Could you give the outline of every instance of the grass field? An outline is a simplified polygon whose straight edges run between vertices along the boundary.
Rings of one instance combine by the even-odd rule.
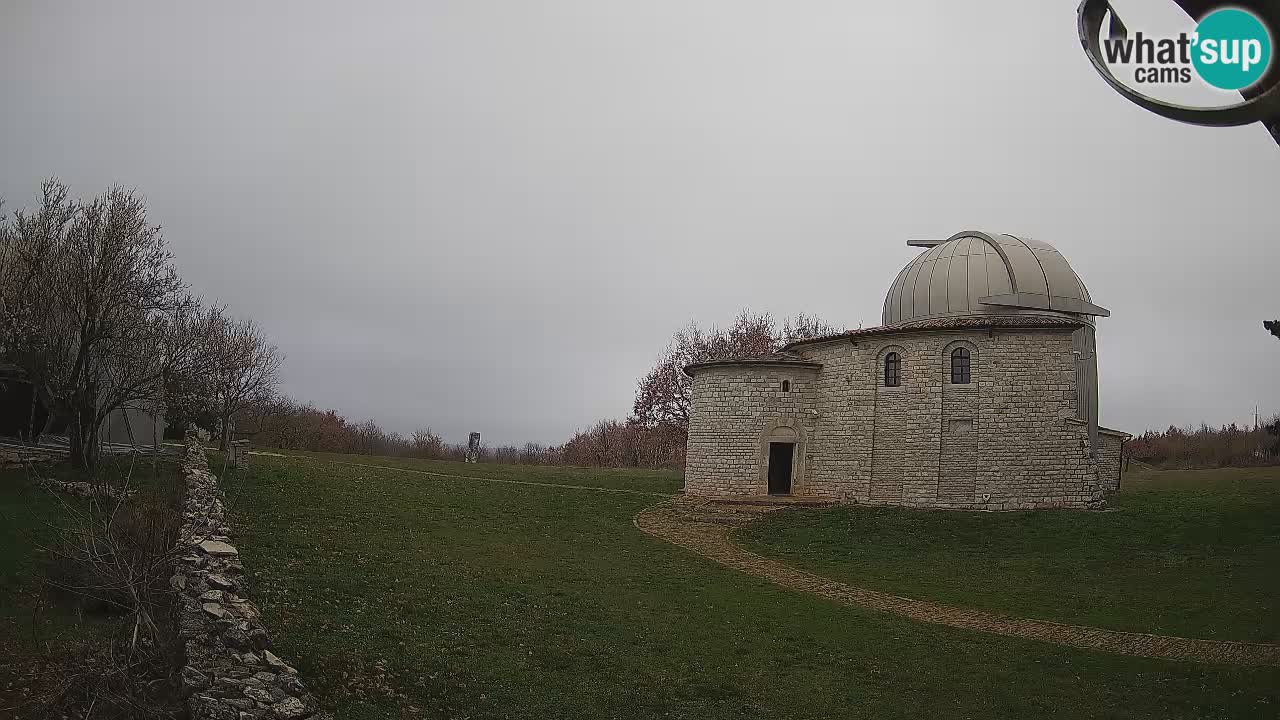
[[[75,586],[83,582],[76,569],[58,558],[66,538],[60,531],[80,527],[81,519],[75,516],[88,510],[89,501],[56,494],[37,485],[26,468],[0,470],[0,718],[42,718],[45,714],[31,703],[49,693],[58,681],[58,668],[106,643],[109,636],[117,630],[120,616],[98,601],[54,586]],[[101,469],[104,477],[117,486],[128,476],[132,487],[148,499],[173,499],[178,491],[176,464],[171,461],[133,463],[128,458],[106,458]],[[80,475],[66,465],[38,467],[38,473],[57,479],[78,480]]]
[[[61,500],[34,484],[23,469],[0,470],[0,718],[19,717],[26,704],[46,690],[41,678],[48,673],[52,655],[69,650],[82,638],[106,632],[109,626],[94,616],[81,616],[79,603],[52,592],[45,582],[54,569],[53,557],[45,549],[57,543],[56,527],[66,522],[68,514]]]
[[[1280,642],[1280,468],[1230,469],[1155,472],[1126,478],[1124,490],[1112,505],[1114,512],[956,513],[849,507],[820,512],[781,512],[738,533],[739,540],[750,549],[836,579],[879,590],[1023,616],[1126,630],[1229,640]]]
[[[741,575],[639,532],[630,524],[635,512],[660,499],[654,495],[590,491],[582,487],[622,488],[657,494],[680,487],[674,474],[556,468],[520,468],[348,457],[291,459],[258,457],[252,470],[224,475],[253,589],[282,652],[293,660],[339,717],[600,718],[840,718],[921,717],[1267,717],[1280,712],[1280,669],[1209,666],[1112,656],[934,626],[834,604]],[[751,540],[776,553],[786,533],[817,533],[801,515],[789,513]],[[796,560],[852,572],[847,552],[797,556]],[[386,464],[433,473],[493,477],[513,484],[332,463],[334,459],[357,464]],[[1074,518],[1129,517],[1142,534],[1141,508],[1119,513]],[[1194,504],[1198,491],[1173,484],[1168,491]],[[1251,579],[1238,586],[1267,602],[1268,586],[1246,588]],[[1234,628],[1255,627],[1256,613],[1244,616]],[[1007,523],[1015,516],[981,515],[992,523]],[[566,488],[519,484],[530,481],[578,487]]]

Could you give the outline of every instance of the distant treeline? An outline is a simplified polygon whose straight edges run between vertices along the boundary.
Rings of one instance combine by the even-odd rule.
[[[678,330],[651,370],[639,380],[632,415],[625,420],[602,420],[576,433],[563,444],[485,445],[480,449],[479,461],[509,464],[663,468],[684,468],[692,380],[681,370],[690,363],[719,358],[767,355],[798,339],[839,333],[839,328],[816,318],[801,315],[778,323],[771,315],[742,311],[729,327],[705,329],[693,324]],[[466,444],[449,443],[426,427],[408,436],[382,428],[374,419],[356,423],[332,411],[279,396],[255,402],[235,415],[236,434],[262,447],[354,454],[397,456],[460,461],[466,457]],[[1161,467],[1212,467],[1280,464],[1280,418],[1280,414],[1254,430],[1234,425],[1149,431],[1125,444],[1125,458]],[[1280,337],[1280,322],[1268,323],[1266,328]]]
[[[705,328],[692,323],[676,332],[651,369],[639,379],[632,415],[625,420],[601,419],[587,429],[578,431],[562,445],[525,444],[481,447],[479,461],[518,464],[661,468],[684,468],[692,380],[682,370],[691,363],[729,357],[751,357],[767,355],[796,340],[842,332],[841,328],[814,317],[801,314],[779,322],[769,314],[742,310],[730,326]],[[286,398],[275,397],[257,402],[235,415],[236,434],[264,447],[341,453],[413,457],[461,461],[466,457],[466,445],[445,442],[428,427],[407,436],[383,429],[376,421],[353,422],[331,410],[324,410]]]
[[[1148,431],[1125,444],[1126,457],[1159,467],[1182,468],[1241,467],[1280,464],[1280,414],[1255,429],[1242,428],[1233,423],[1219,428],[1202,424],[1198,429],[1170,427],[1163,431]]]
[[[259,447],[353,454],[396,456],[462,461],[466,454],[466,444],[446,442],[428,427],[407,436],[383,428],[375,421],[354,422],[334,412],[280,397],[247,409],[237,421],[237,436],[248,437]],[[685,461],[686,430],[666,424],[650,428],[633,421],[600,420],[587,430],[577,431],[565,444],[483,445],[479,455],[480,462],[509,464],[663,468],[682,469]],[[1255,430],[1231,424],[1221,427],[1178,428],[1172,426],[1163,431],[1148,431],[1126,443],[1125,457],[1159,467],[1204,468],[1208,467],[1280,465],[1280,414]]]
[[[321,410],[311,405],[279,397],[247,409],[236,419],[237,436],[249,438],[258,447],[353,454],[413,457],[432,459],[462,461],[466,455],[466,444],[446,442],[428,427],[407,435],[383,429],[376,421],[353,422],[332,410]],[[478,461],[508,464],[665,468],[682,468],[684,463],[685,434],[683,429],[666,426],[645,427],[633,422],[601,420],[587,430],[576,432],[564,445],[545,445],[531,442],[523,445],[482,445]]]

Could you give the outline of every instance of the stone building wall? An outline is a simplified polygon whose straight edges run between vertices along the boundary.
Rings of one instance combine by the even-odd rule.
[[[1034,330],[914,330],[844,338],[795,348],[791,351],[822,367],[804,382],[803,407],[778,403],[769,390],[782,375],[764,368],[705,368],[695,372],[686,487],[693,494],[763,494],[765,490],[761,431],[773,420],[798,416],[805,432],[804,476],[796,478],[793,493],[863,503],[971,509],[1015,509],[1095,506],[1105,497],[1100,475],[1118,470],[1118,436],[1100,442],[1101,464],[1088,457],[1087,426],[1077,420],[1077,374],[1071,328]],[[963,346],[971,352],[971,384],[951,384],[950,351]],[[883,386],[883,357],[893,350],[902,358],[900,387]]]
[[[941,504],[953,505],[973,502],[977,495],[977,482],[983,447],[984,426],[981,412],[982,382],[988,375],[984,363],[989,353],[983,351],[974,338],[960,338],[947,343],[934,358],[941,363],[942,416],[938,425],[940,437],[936,501]],[[950,354],[953,350],[962,346],[970,352],[971,384],[951,384]],[[931,499],[926,496],[923,501],[928,504]]]
[[[942,412],[941,387],[932,381],[941,365],[932,361],[930,344],[922,338],[907,335],[883,339],[883,343],[868,343],[857,348],[857,361],[870,367],[875,395],[872,454],[869,466],[869,490],[867,498],[858,498],[859,502],[895,504],[921,504],[936,491],[940,455],[937,437],[939,420]],[[898,352],[900,359],[900,386],[885,387],[882,364],[889,352]]]
[[[1098,476],[1100,484],[1104,492],[1110,493],[1119,491],[1122,479],[1123,443],[1129,438],[1125,433],[1104,429],[1099,432]]]
[[[798,470],[793,479],[793,493],[806,494],[803,469],[806,463],[805,445],[812,428],[811,412],[815,373],[812,369],[783,366],[756,365],[722,365],[703,369],[693,377],[692,402],[686,464],[686,478],[695,478],[694,482],[686,482],[686,492],[697,495],[738,494],[743,495],[766,494],[768,478],[764,475],[767,447],[766,434],[778,428],[795,433],[798,440],[795,463]],[[789,381],[789,391],[782,391],[782,381]]]
[[[805,352],[805,359],[824,364],[813,380],[814,389],[810,418],[811,425],[804,483],[806,494],[841,501],[865,498],[867,494],[876,401],[876,378],[879,372],[870,362],[861,362],[847,342],[821,346],[819,352]]]
[[[984,363],[980,385],[979,416],[985,419],[979,440],[982,462],[977,474],[975,506],[994,509],[1019,509],[1053,507],[1085,507],[1102,499],[1097,483],[1096,466],[1086,452],[1087,427],[1072,421],[1077,414],[1076,369],[1071,333],[1058,331],[1024,331],[1013,333],[994,333],[984,345],[989,362]]]

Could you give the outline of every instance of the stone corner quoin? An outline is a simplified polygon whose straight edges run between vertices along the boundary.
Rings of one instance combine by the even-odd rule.
[[[303,684],[296,670],[272,652],[272,637],[260,619],[257,607],[245,595],[245,573],[233,543],[217,478],[210,471],[202,443],[189,436],[181,467],[187,490],[183,501],[183,521],[177,542],[177,562],[169,584],[177,596],[177,612],[186,665],[181,670],[182,687],[192,720],[294,720],[329,718]]]

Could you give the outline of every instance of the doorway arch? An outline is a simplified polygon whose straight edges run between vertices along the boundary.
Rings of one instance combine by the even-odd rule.
[[[803,494],[805,483],[805,461],[807,446],[805,430],[796,418],[777,418],[767,423],[761,434],[759,446],[757,487],[759,495],[776,494],[796,495]],[[780,472],[779,461],[787,462],[786,473]],[[785,474],[785,487],[778,486]],[[771,463],[775,472],[771,472]],[[771,474],[773,479],[771,488]]]

